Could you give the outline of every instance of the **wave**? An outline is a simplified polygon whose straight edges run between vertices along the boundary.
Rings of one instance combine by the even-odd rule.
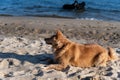
[[[105,8],[101,8],[91,7],[87,7],[86,10],[98,11],[101,12],[99,11],[111,12],[120,12],[120,10],[118,9]]]

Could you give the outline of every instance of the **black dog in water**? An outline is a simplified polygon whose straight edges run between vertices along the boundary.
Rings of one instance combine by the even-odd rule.
[[[86,6],[85,2],[80,2],[82,3],[79,3],[75,6],[77,10],[83,10],[84,9],[85,11],[85,4]]]
[[[85,2],[78,3],[76,0],[75,1],[73,4],[65,4],[63,5],[63,9],[72,10],[72,9],[81,10],[85,10]]]
[[[75,9],[75,6],[79,3],[76,1],[72,4],[65,4],[63,5],[63,9]]]

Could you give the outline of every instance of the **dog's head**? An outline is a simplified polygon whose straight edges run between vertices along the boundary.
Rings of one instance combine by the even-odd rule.
[[[57,48],[61,48],[63,46],[65,38],[61,31],[59,30],[57,30],[55,35],[54,35],[49,38],[45,38],[45,42],[50,45],[51,45],[55,48],[56,47]]]

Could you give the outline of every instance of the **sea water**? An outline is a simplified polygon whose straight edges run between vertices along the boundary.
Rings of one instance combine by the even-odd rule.
[[[73,0],[0,0],[0,15],[3,16],[43,16],[60,17],[73,18],[82,19],[86,19],[95,20],[93,19],[101,20],[116,21],[120,21],[120,0],[78,0],[78,2],[80,2],[84,1],[86,3],[85,10],[84,12],[80,12],[76,10],[66,10],[62,9],[62,6],[65,4],[71,4],[75,1]]]

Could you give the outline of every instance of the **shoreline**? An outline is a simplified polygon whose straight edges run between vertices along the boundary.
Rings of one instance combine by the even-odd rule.
[[[1,35],[10,36],[18,36],[25,37],[33,39],[36,39],[41,37],[43,38],[48,37],[53,34],[54,34],[56,29],[60,29],[68,38],[73,39],[74,39],[79,42],[84,43],[97,43],[101,45],[107,46],[111,46],[117,48],[115,47],[119,48],[120,46],[120,31],[120,23],[118,22],[109,22],[105,21],[91,20],[87,20],[73,19],[59,18],[41,17],[0,17],[0,33]]]
[[[47,15],[46,16],[42,15],[44,16],[38,15],[39,16],[35,15],[36,16],[32,15],[28,15],[18,16],[6,14],[0,14],[0,18],[3,17],[8,17],[19,18],[20,17],[25,18],[29,17],[30,18],[52,18],[65,19],[70,19],[81,20],[94,21],[99,21],[103,22],[101,21],[106,22],[113,22],[111,23],[118,22],[119,24],[120,21],[116,20],[105,20],[93,18],[79,18],[69,17],[59,16],[55,15],[51,16]]]

